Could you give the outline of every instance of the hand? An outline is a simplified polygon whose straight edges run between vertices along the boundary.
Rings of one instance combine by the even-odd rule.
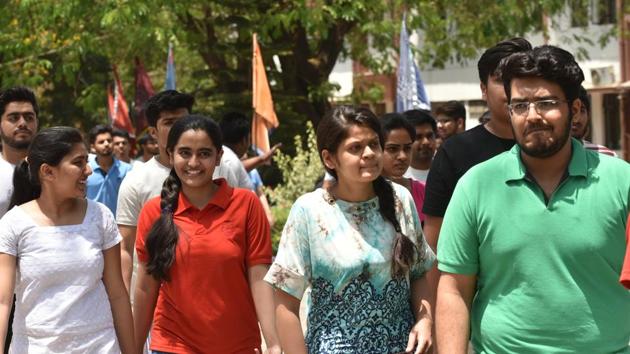
[[[421,353],[428,353],[430,348],[432,345],[432,321],[429,316],[425,316],[418,321],[412,328],[409,335],[408,344],[406,349],[406,353],[420,354]]]
[[[274,145],[270,150],[262,155],[261,156],[263,163],[263,164],[268,165],[271,163],[271,159],[273,156],[276,150],[278,150],[281,146],[282,148],[282,143],[277,143],[279,144]]]

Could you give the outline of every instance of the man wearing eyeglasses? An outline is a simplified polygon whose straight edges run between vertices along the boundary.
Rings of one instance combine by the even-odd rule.
[[[470,333],[476,353],[628,353],[630,337],[630,293],[618,284],[625,248],[625,231],[630,195],[630,166],[626,162],[585,149],[580,142],[570,137],[571,120],[581,109],[578,91],[584,75],[571,54],[557,47],[541,46],[527,52],[514,54],[502,63],[501,76],[509,104],[509,111],[516,144],[511,150],[474,167],[460,179],[447,210],[438,245],[440,276],[436,314],[437,342],[440,353],[464,353]]]
[[[580,112],[574,116],[572,120],[571,133],[572,136],[582,142],[585,148],[587,149],[596,151],[600,153],[616,157],[618,155],[613,151],[602,145],[593,143],[584,139],[589,131],[589,120],[590,102],[587,91],[581,85],[579,93],[579,98],[582,104]]]

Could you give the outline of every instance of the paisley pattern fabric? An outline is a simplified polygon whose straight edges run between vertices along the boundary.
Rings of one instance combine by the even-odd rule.
[[[403,234],[417,245],[416,261],[407,276],[399,279],[393,279],[391,274],[392,248],[396,234],[392,225],[384,220],[379,211],[378,197],[364,202],[352,203],[333,199],[327,191],[320,189],[300,197],[293,206],[283,232],[277,256],[265,278],[273,286],[299,299],[308,287],[312,287],[306,339],[309,353],[391,353],[403,351],[407,343],[408,335],[414,320],[410,302],[410,282],[422,276],[433,264],[435,256],[423,237],[417,212],[411,194],[403,187],[393,183],[396,199],[396,212]]]

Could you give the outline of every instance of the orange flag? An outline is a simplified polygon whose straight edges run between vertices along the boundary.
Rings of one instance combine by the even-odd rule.
[[[253,34],[253,56],[252,60],[253,84],[253,107],[254,113],[252,121],[252,145],[256,148],[264,152],[269,151],[270,147],[269,143],[268,130],[271,128],[278,128],[279,122],[274,110],[272,97],[265,70],[260,49],[258,45],[256,34]]]
[[[114,64],[113,71],[115,81],[113,89],[110,85],[108,89],[108,101],[109,115],[113,126],[128,132],[131,137],[135,137],[133,125],[130,119],[128,106],[124,98],[123,93],[122,86],[118,76],[116,67]]]

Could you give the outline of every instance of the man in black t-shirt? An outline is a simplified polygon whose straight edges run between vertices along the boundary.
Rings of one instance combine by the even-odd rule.
[[[507,108],[507,100],[504,88],[497,69],[501,60],[517,52],[522,52],[532,49],[531,44],[523,38],[516,38],[500,42],[493,47],[486,50],[479,59],[478,68],[482,96],[488,106],[491,116],[490,121],[460,134],[456,135],[445,141],[438,151],[434,159],[427,180],[423,211],[426,216],[424,228],[425,237],[434,251],[437,249],[437,242],[444,214],[458,180],[473,166],[510,149],[514,144],[512,129]],[[429,278],[433,285],[437,285],[437,271],[432,271]]]

